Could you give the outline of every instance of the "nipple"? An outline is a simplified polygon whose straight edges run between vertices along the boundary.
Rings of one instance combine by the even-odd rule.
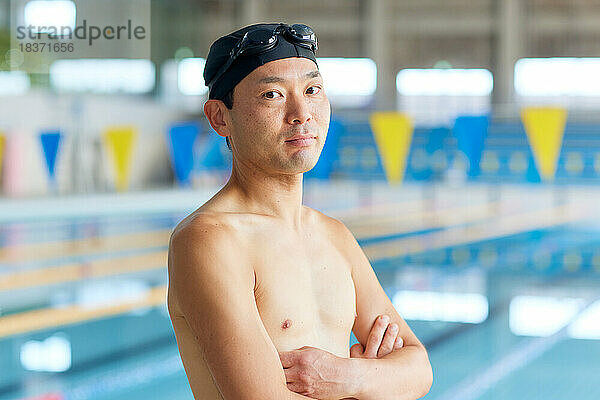
[[[286,329],[290,327],[291,327],[292,323],[293,322],[289,319],[286,319],[282,324],[282,329]]]

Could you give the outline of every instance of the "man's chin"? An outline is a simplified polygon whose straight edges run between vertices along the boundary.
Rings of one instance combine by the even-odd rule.
[[[306,150],[297,152],[289,159],[289,163],[290,167],[291,167],[299,172],[305,172],[313,168],[317,163],[319,158],[319,154],[315,154],[315,151]]]
[[[292,166],[290,164],[289,168],[286,168],[288,172],[288,173],[295,174],[302,174],[308,172],[314,168],[316,164],[316,160],[315,162],[306,163],[302,163],[301,165],[297,164]]]

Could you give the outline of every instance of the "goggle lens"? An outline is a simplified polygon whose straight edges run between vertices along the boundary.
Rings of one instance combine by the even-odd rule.
[[[261,30],[256,30],[248,32],[247,35],[248,44],[253,46],[258,45],[262,46],[270,44],[275,41],[275,37],[272,31],[265,29],[259,29]]]
[[[295,24],[291,26],[291,32],[296,36],[302,39],[307,40],[315,40],[316,36],[312,30],[311,28],[306,25],[302,24]]]
[[[315,52],[318,48],[316,36],[314,32],[311,28],[306,25],[302,24],[293,24],[289,29],[289,31],[294,38],[304,44],[310,45],[311,49]]]

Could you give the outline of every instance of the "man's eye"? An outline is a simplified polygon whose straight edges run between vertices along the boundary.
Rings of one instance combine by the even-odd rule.
[[[269,92],[265,92],[263,95],[264,98],[271,99],[278,98],[276,97],[280,96],[280,93],[279,93],[275,91],[267,91]]]
[[[320,87],[318,86],[312,86],[308,88],[307,91],[308,94],[315,94],[319,93],[320,89]]]

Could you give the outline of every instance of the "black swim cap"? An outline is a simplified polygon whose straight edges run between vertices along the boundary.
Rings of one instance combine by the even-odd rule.
[[[211,45],[207,58],[203,75],[206,84],[209,88],[209,99],[222,99],[245,77],[255,69],[271,61],[287,58],[296,57],[308,58],[317,64],[314,51],[301,45],[290,42],[285,35],[278,35],[276,46],[266,51],[255,54],[241,54],[230,66],[215,82],[211,82],[218,73],[222,66],[228,62],[232,50],[248,31],[260,28],[275,30],[280,24],[255,24],[243,28],[218,39]]]

